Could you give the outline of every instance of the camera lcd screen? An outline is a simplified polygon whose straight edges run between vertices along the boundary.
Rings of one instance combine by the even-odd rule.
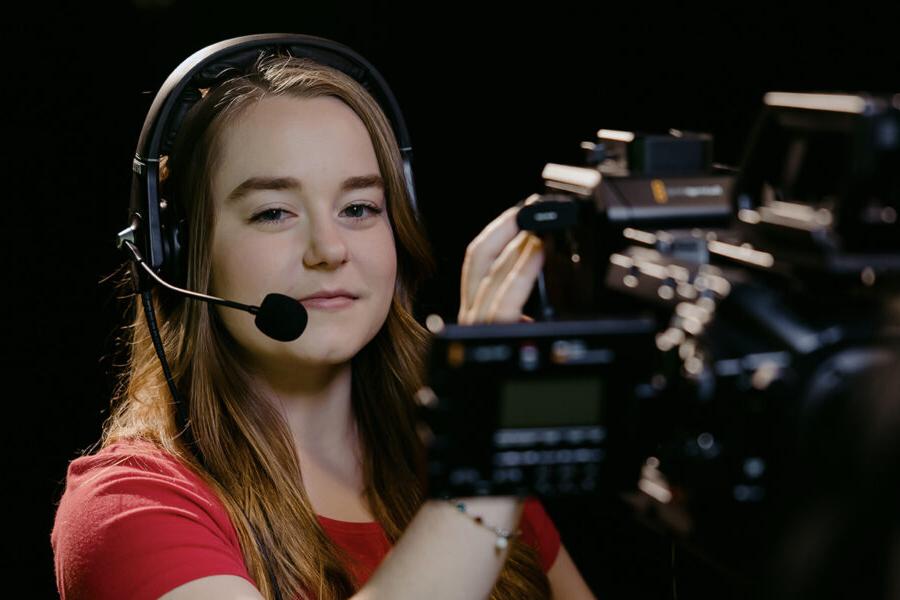
[[[504,428],[594,425],[602,424],[605,389],[603,380],[596,377],[563,377],[554,379],[510,380],[501,385],[499,409],[499,426]]]

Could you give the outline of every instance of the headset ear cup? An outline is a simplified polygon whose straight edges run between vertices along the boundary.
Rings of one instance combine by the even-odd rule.
[[[175,254],[175,250],[172,237],[171,227],[165,224],[161,224],[161,235],[164,253],[164,257],[161,269],[161,275],[169,282],[177,285],[173,278],[173,259]]]
[[[186,230],[186,224],[183,219],[175,224],[171,223],[165,226],[163,236],[163,241],[165,249],[165,260],[163,270],[169,282],[178,287],[184,288],[186,284],[185,278],[186,246],[185,242]]]
[[[174,252],[173,256],[174,274],[175,279],[178,283],[179,287],[186,287],[188,243],[188,225],[186,219],[182,218],[176,224],[173,231],[173,242]]]
[[[172,213],[173,209],[168,201],[164,200],[161,203],[161,234],[164,251],[164,258],[161,270],[164,278],[170,283],[178,287],[185,287],[183,264],[184,257],[186,225],[184,219],[177,221]]]

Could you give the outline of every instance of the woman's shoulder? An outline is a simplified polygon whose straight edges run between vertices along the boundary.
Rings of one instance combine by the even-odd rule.
[[[230,524],[230,519],[221,501],[209,486],[177,457],[153,442],[139,439],[128,439],[114,442],[93,454],[81,456],[71,461],[68,466],[64,491],[58,505],[55,528],[66,523],[62,520],[68,517],[76,518],[89,526],[99,525],[98,519],[117,517],[132,510],[131,518],[141,517],[148,520],[163,509],[189,510],[196,518],[204,517],[219,525]]]
[[[71,461],[67,467],[65,495],[80,492],[97,492],[108,491],[109,485],[138,485],[152,481],[165,480],[189,485],[203,492],[210,491],[205,483],[175,456],[153,442],[141,439],[126,439],[116,441],[102,448],[95,453],[81,456]]]
[[[217,574],[237,574],[248,578],[236,533],[224,506],[209,486],[176,457],[153,443],[141,440],[122,440],[109,445],[94,454],[79,457],[69,463],[65,489],[58,505],[51,536],[58,586],[62,597],[87,592],[89,597],[101,590],[112,597],[115,589],[126,595],[140,588],[137,593],[157,598],[179,580],[183,583],[204,575]]]
[[[523,541],[537,550],[543,571],[547,573],[558,555],[561,544],[560,534],[554,522],[545,509],[540,499],[534,496],[529,496],[524,499],[522,516],[520,522],[520,527]]]
[[[117,506],[122,510],[148,502],[180,504],[188,503],[199,505],[215,513],[224,508],[212,489],[177,457],[153,442],[137,439],[118,440],[93,454],[81,456],[71,461],[68,465],[64,491],[60,501],[60,508],[72,503],[97,502],[110,497],[115,497]]]

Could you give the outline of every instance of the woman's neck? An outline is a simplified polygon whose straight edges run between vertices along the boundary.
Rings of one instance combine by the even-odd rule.
[[[278,375],[271,373],[256,377],[262,392],[282,414],[288,426],[298,452],[319,456],[332,456],[346,453],[356,445],[356,425],[351,403],[352,375],[351,362],[314,369],[295,368],[288,374]]]
[[[361,442],[351,402],[352,378],[351,362],[327,370],[307,371],[300,370],[277,378],[270,376],[259,380],[262,392],[270,399],[284,417],[294,443],[301,469],[304,487],[316,513],[340,520],[353,521],[372,521],[371,515],[364,497],[364,485]]]

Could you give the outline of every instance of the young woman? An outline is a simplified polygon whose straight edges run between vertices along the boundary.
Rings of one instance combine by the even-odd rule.
[[[184,205],[190,226],[186,288],[254,305],[272,290],[298,298],[309,312],[307,330],[294,342],[278,342],[259,332],[249,313],[187,300],[156,287],[153,300],[167,357],[180,392],[190,400],[190,419],[205,465],[185,448],[177,430],[171,396],[143,314],[133,295],[134,322],[127,328],[129,356],[96,452],[72,460],[51,536],[58,585],[62,598],[321,598],[550,598],[593,598],[536,498],[465,498],[467,516],[444,501],[426,499],[417,476],[425,454],[415,428],[414,395],[423,382],[429,334],[412,316],[411,305],[417,285],[435,269],[430,249],[407,200],[399,150],[385,114],[364,88],[345,74],[305,58],[262,57],[251,72],[207,91],[185,119],[163,170],[163,197]],[[518,232],[510,209],[488,226],[468,248],[463,273],[460,323],[518,320],[543,260],[538,238]],[[495,533],[483,525],[521,532],[501,553],[494,550]],[[121,285],[130,286],[130,273],[124,268]]]

